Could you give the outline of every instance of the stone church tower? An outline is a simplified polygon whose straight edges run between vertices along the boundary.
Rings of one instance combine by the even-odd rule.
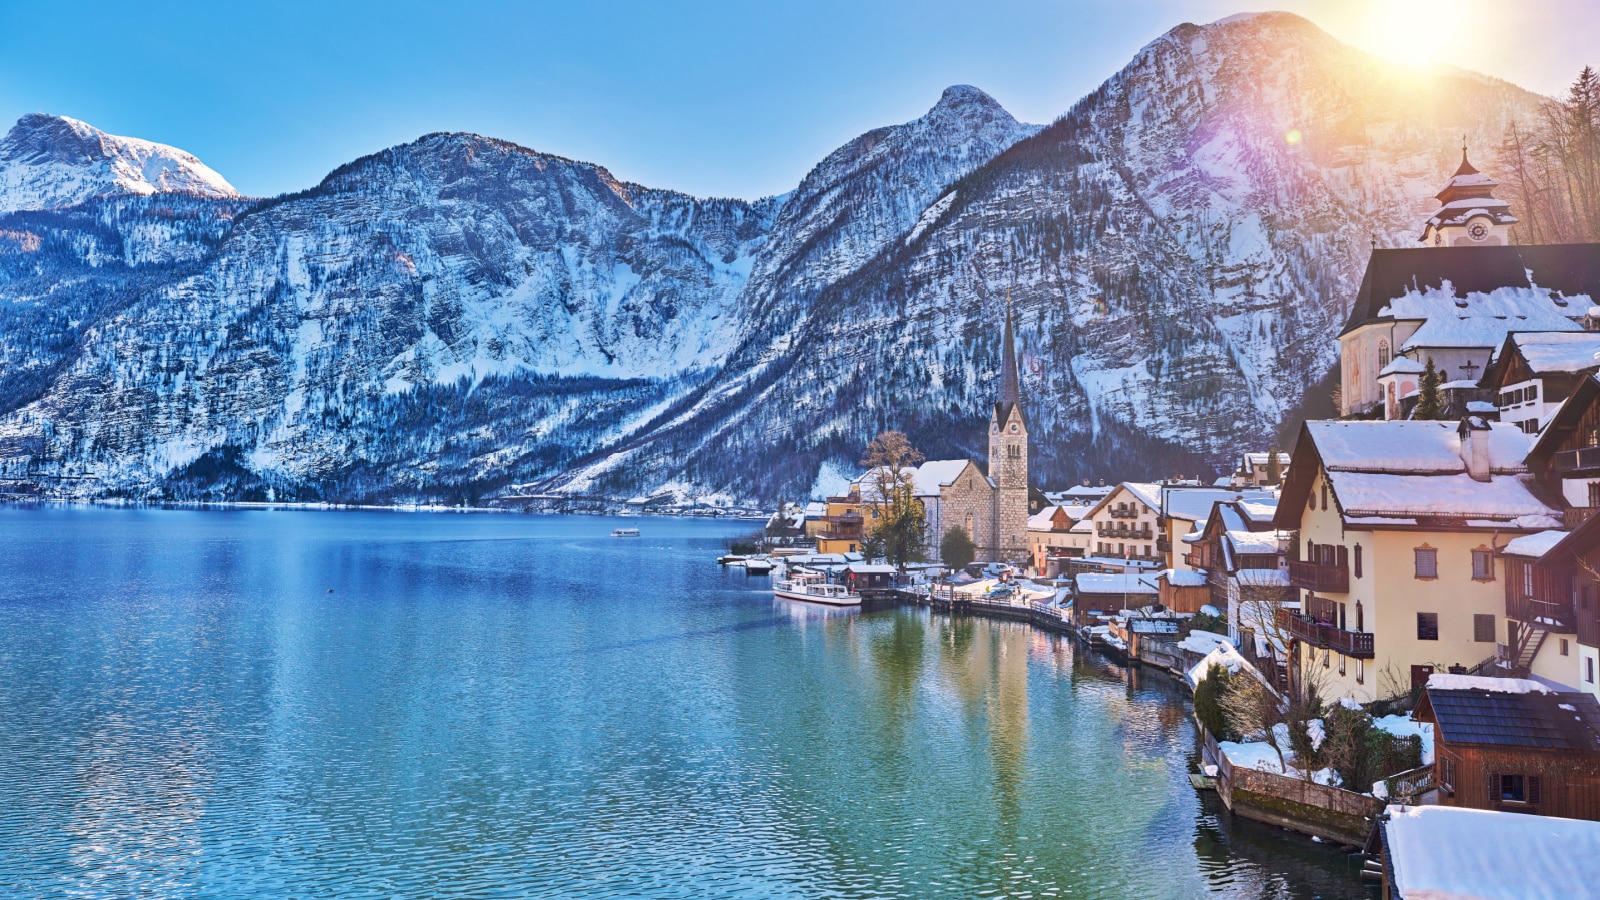
[[[975,543],[993,548],[993,558],[1004,561],[1022,561],[1027,559],[1028,479],[1029,438],[1027,421],[1021,404],[1017,354],[1015,350],[1011,307],[1008,299],[1004,331],[1001,387],[999,399],[991,413],[988,475],[994,486],[994,510],[990,520],[994,531],[987,542],[974,534]]]

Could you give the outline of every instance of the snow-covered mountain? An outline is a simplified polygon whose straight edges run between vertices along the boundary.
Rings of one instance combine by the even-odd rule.
[[[124,195],[141,196],[164,192],[182,192],[210,198],[233,198],[239,195],[223,177],[189,153],[163,144],[107,134],[81,121],[61,116],[33,114],[22,117],[0,142],[0,212],[65,207],[94,198]]]
[[[1259,449],[1334,363],[1334,337],[1356,289],[1370,242],[1410,244],[1466,133],[1474,146],[1493,146],[1507,117],[1529,115],[1539,98],[1505,83],[1454,70],[1418,75],[1346,47],[1295,15],[1265,14],[1173,29],[1048,128],[1020,124],[978,89],[953,87],[919,120],[866,133],[828,156],[788,195],[763,201],[707,200],[618,182],[602,168],[471,135],[432,135],[343,166],[310,191],[260,202],[171,188],[84,190],[82,175],[63,176],[81,202],[64,208],[30,174],[57,152],[34,126],[27,161],[0,155],[0,182],[10,215],[0,215],[0,478],[79,493],[456,499],[522,487],[588,494],[715,493],[768,501],[805,492],[823,469],[849,466],[875,431],[903,427],[932,456],[984,453],[983,420],[999,366],[996,328],[1008,293],[1016,305],[1037,474],[1049,482],[1082,476],[1141,477],[1219,465],[1241,448]]]

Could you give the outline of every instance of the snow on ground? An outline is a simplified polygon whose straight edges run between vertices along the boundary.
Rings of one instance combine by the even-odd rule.
[[[1283,756],[1288,765],[1287,769],[1280,762],[1279,755],[1270,744],[1263,742],[1219,742],[1219,748],[1234,768],[1244,768],[1297,778],[1303,778],[1303,771],[1295,767],[1292,753],[1285,749]],[[1327,786],[1339,786],[1340,778],[1332,769],[1320,769],[1311,773],[1313,782]]]
[[[1204,655],[1224,646],[1231,648],[1232,646],[1227,636],[1205,631],[1192,631],[1178,644],[1178,648]]]
[[[1391,715],[1381,718],[1374,718],[1373,726],[1398,737],[1417,736],[1422,739],[1422,764],[1431,765],[1434,761],[1433,725],[1429,723],[1419,723],[1408,716]]]

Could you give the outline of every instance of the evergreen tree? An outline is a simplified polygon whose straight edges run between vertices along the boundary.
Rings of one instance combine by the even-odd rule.
[[[1274,446],[1269,449],[1266,478],[1269,485],[1277,485],[1281,482],[1282,478],[1281,464],[1279,458],[1279,450]]]
[[[1440,392],[1440,377],[1435,368],[1433,360],[1429,356],[1421,380],[1418,401],[1412,415],[1414,420],[1439,420],[1442,416]]]
[[[953,570],[959,570],[970,564],[975,558],[976,548],[971,537],[962,526],[954,526],[945,532],[940,545],[940,554],[945,566]]]

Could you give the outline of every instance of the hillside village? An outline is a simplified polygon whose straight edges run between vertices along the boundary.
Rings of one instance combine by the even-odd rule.
[[[1091,485],[1029,495],[1027,399],[1019,394],[1011,313],[1004,322],[1002,383],[990,416],[989,460],[916,460],[890,479],[921,505],[920,566],[900,558],[902,583],[955,611],[1025,607],[1129,664],[1153,664],[1182,674],[1193,689],[1206,740],[1207,778],[1220,781],[1234,811],[1355,846],[1381,839],[1372,821],[1413,821],[1383,806],[1399,790],[1407,803],[1600,820],[1600,515],[1600,244],[1513,244],[1514,210],[1494,196],[1496,181],[1470,164],[1465,149],[1414,249],[1375,249],[1340,342],[1338,420],[1304,422],[1291,448],[1242,447],[1234,472],[1208,485],[1184,479]],[[790,509],[774,526],[815,541],[813,563],[834,562],[841,575],[870,569],[870,543],[886,494],[882,469],[868,469],[842,494]],[[1412,749],[1407,773],[1345,765],[1344,772],[1317,750],[1351,716]],[[1271,714],[1246,715],[1207,680],[1225,680],[1274,697]],[[1320,799],[1303,784],[1267,805],[1261,772],[1323,789]],[[1478,817],[1465,823],[1481,843],[1514,826]],[[954,531],[971,547],[970,558],[946,559]],[[932,585],[917,579],[942,563],[954,573]],[[1458,827],[1430,813],[1430,830]]]

